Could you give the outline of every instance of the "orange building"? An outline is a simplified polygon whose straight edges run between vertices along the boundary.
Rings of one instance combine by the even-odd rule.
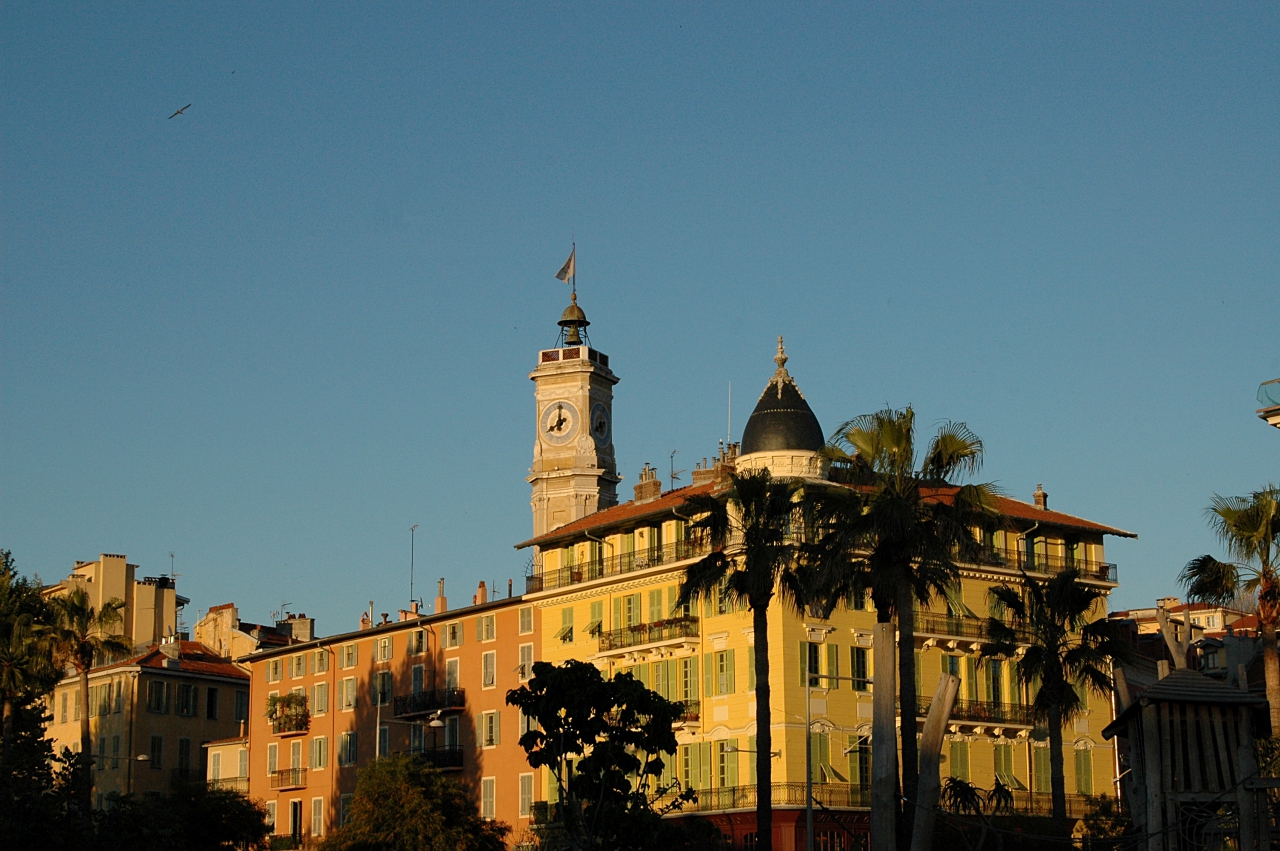
[[[505,704],[506,693],[527,679],[541,643],[537,611],[515,596],[491,601],[483,584],[470,607],[449,612],[442,584],[433,615],[401,610],[398,620],[373,624],[366,614],[358,631],[265,650],[239,660],[250,665],[251,679],[248,737],[208,744],[210,781],[247,789],[251,796],[265,801],[274,833],[299,848],[342,821],[345,804],[356,787],[356,771],[378,757],[401,752],[422,753],[439,769],[455,773],[475,794],[482,816],[510,824],[516,837],[528,828],[536,784],[518,742],[522,727],[519,711]]]

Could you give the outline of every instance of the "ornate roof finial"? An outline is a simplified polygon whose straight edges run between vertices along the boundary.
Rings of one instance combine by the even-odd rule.
[[[779,371],[785,370],[785,365],[788,360],[783,343],[783,338],[780,334],[778,338],[778,344],[777,353],[774,359]]]

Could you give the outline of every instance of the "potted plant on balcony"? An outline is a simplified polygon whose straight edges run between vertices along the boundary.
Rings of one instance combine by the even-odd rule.
[[[272,695],[268,698],[266,715],[276,733],[304,731],[309,727],[309,709],[306,694],[290,693],[281,695]]]

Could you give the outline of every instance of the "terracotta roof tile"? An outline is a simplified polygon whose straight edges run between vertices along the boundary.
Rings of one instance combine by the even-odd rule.
[[[711,493],[717,489],[716,482],[699,485],[691,485],[666,492],[656,499],[638,504],[632,501],[600,511],[579,519],[539,536],[517,544],[516,549],[562,540],[581,532],[659,514],[669,513],[671,509],[676,508],[686,499],[694,495]]]
[[[188,673],[248,680],[250,676],[229,660],[220,656],[210,648],[199,642],[179,641],[179,655],[180,667],[176,669],[165,669],[165,662],[167,658],[158,645],[154,645],[145,652],[134,657],[99,669],[104,670],[117,667],[136,666],[144,668],[172,670]]]

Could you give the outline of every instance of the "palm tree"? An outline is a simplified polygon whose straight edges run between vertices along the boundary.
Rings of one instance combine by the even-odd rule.
[[[981,546],[972,529],[996,524],[993,484],[952,484],[954,478],[976,474],[982,465],[983,442],[962,423],[944,422],[930,442],[922,460],[917,467],[914,412],[909,406],[904,410],[886,409],[852,419],[839,427],[825,449],[832,462],[832,480],[851,486],[827,488],[813,499],[813,515],[819,537],[811,553],[823,606],[830,610],[838,601],[860,599],[869,590],[880,623],[898,622],[898,685],[903,717],[913,719],[916,710],[914,610],[917,603],[927,605],[935,594],[946,595],[958,576],[958,561],[979,559]],[[918,769],[915,720],[901,726],[902,797],[915,801]],[[912,819],[903,820],[909,831]]]
[[[1063,570],[1045,582],[1034,581],[1023,571],[1024,584],[1020,589],[1004,585],[992,588],[989,595],[1004,609],[1004,620],[992,617],[987,620],[987,635],[992,641],[981,650],[984,657],[1015,657],[1020,645],[1029,644],[1014,666],[1019,681],[1034,690],[1030,708],[1035,720],[1047,727],[1051,776],[1052,815],[1064,820],[1066,808],[1063,744],[1063,725],[1076,719],[1087,707],[1085,692],[1090,690],[1103,696],[1112,690],[1110,672],[1114,663],[1128,658],[1129,650],[1105,618],[1104,590],[1081,582],[1078,568]]]
[[[0,625],[0,703],[2,707],[2,736],[0,740],[0,766],[4,765],[13,736],[14,714],[24,700],[47,691],[53,680],[52,667],[36,633],[30,614],[22,614]]]
[[[1271,735],[1280,735],[1280,656],[1277,651],[1277,625],[1280,620],[1280,486],[1269,486],[1246,497],[1223,497],[1216,494],[1206,512],[1211,526],[1226,549],[1239,562],[1222,562],[1207,554],[1192,560],[1184,568],[1178,579],[1187,587],[1189,599],[1224,605],[1230,603],[1239,592],[1256,593],[1262,645],[1267,698],[1270,706]]]
[[[93,746],[90,727],[89,674],[96,660],[103,660],[114,654],[123,654],[131,649],[130,645],[112,630],[121,624],[125,603],[117,598],[106,601],[99,610],[92,606],[84,588],[75,588],[68,593],[50,600],[50,623],[43,629],[44,637],[53,651],[53,659],[62,667],[69,663],[75,668],[79,678],[80,691],[81,757],[79,763],[84,774],[81,791],[82,817],[89,820],[92,803],[92,784]]]
[[[757,740],[756,744],[757,806],[757,851],[771,851],[772,805],[770,680],[768,610],[775,595],[801,609],[806,601],[799,569],[799,548],[791,533],[800,485],[787,480],[773,479],[767,469],[730,476],[730,484],[723,501],[706,493],[686,499],[683,505],[695,518],[692,528],[708,535],[713,552],[687,568],[676,604],[684,606],[705,596],[721,594],[730,602],[745,602],[752,611],[755,652]]]

